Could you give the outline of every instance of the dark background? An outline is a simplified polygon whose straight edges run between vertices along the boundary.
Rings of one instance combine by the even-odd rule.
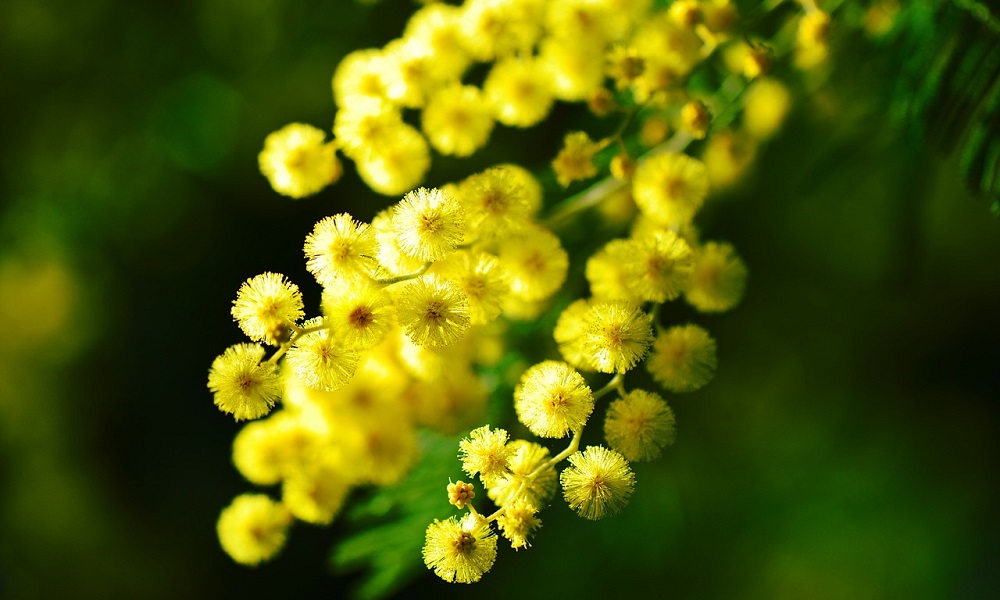
[[[329,554],[346,529],[296,526],[280,559],[252,570],[237,566],[218,548],[214,528],[218,511],[248,486],[230,465],[230,444],[238,426],[214,408],[204,382],[210,360],[241,337],[228,312],[240,282],[264,270],[283,272],[303,287],[308,311],[315,314],[320,293],[303,266],[301,241],[318,218],[345,210],[364,220],[395,200],[376,196],[360,184],[348,163],[344,180],[312,199],[294,202],[274,194],[255,166],[266,133],[297,120],[328,129],[334,116],[329,81],[338,60],[351,49],[380,46],[400,33],[414,5],[398,0],[376,4],[218,0],[162,4],[119,1],[11,0],[0,5],[2,223],[0,230],[0,490],[0,598],[338,597],[358,581],[358,573],[330,573]],[[496,566],[474,590],[449,587],[427,573],[401,592],[600,596],[655,592],[682,598],[986,598],[998,587],[997,487],[1000,384],[1000,223],[958,183],[956,160],[903,139],[879,107],[894,66],[854,39],[837,47],[838,67],[827,85],[796,91],[797,103],[781,135],[761,151],[745,185],[710,202],[699,220],[706,238],[731,240],[750,268],[746,299],[734,312],[697,319],[719,340],[719,374],[703,391],[669,399],[678,417],[678,444],[660,461],[636,466],[637,490],[625,513],[597,523],[584,522],[558,501],[541,516],[545,524],[530,550],[501,552]],[[563,131],[582,117],[579,108],[560,107],[548,124],[524,132],[498,128],[489,149],[464,162],[436,159],[427,183],[440,184],[496,162],[514,160],[540,172],[558,149]]]

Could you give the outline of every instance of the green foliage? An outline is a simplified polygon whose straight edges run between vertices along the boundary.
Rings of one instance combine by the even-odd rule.
[[[889,39],[896,49],[894,55],[901,67],[893,95],[893,114],[903,125],[911,140],[932,142],[947,153],[958,152],[962,177],[967,185],[978,193],[993,199],[993,213],[1000,211],[1000,110],[1000,26],[988,7],[977,2],[958,1],[950,3],[917,2],[903,11]]]

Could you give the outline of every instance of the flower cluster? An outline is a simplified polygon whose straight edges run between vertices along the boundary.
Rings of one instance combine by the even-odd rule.
[[[426,566],[448,582],[478,581],[496,560],[498,533],[516,549],[527,547],[542,523],[538,515],[560,488],[566,504],[587,520],[599,519],[623,510],[636,485],[631,462],[656,459],[675,439],[674,413],[660,392],[625,388],[625,375],[641,367],[669,393],[692,392],[709,382],[716,368],[716,342],[697,324],[662,324],[661,306],[681,300],[703,314],[727,311],[740,302],[748,271],[732,244],[704,239],[693,222],[713,190],[735,183],[753,160],[757,146],[780,129],[792,99],[785,85],[768,76],[787,49],[796,68],[816,69],[826,60],[830,18],[810,0],[767,41],[746,27],[730,0],[675,0],[663,8],[649,0],[467,0],[460,6],[431,2],[414,13],[403,35],[382,48],[356,51],[344,58],[333,75],[334,139],[308,124],[291,124],[267,136],[259,167],[277,192],[297,199],[316,193],[342,175],[337,153],[353,161],[359,176],[374,192],[403,198],[366,224],[343,212],[318,221],[304,243],[306,266],[323,288],[321,314],[307,320],[299,288],[279,274],[266,273],[248,280],[238,292],[231,314],[251,341],[233,345],[212,363],[208,385],[220,410],[248,423],[235,438],[233,456],[237,469],[254,485],[282,485],[280,503],[258,494],[241,495],[219,517],[219,540],[234,560],[253,565],[278,553],[292,519],[329,524],[354,485],[392,485],[416,460],[415,428],[424,426],[448,432],[466,431],[481,419],[488,392],[475,370],[489,358],[480,349],[502,336],[504,319],[533,320],[564,284],[571,260],[582,266],[590,293],[570,300],[551,331],[560,355],[526,368],[513,394],[518,420],[536,437],[571,440],[561,452],[487,425],[475,429],[458,445],[463,471],[487,492],[461,480],[447,485],[449,503],[469,513],[430,524],[422,553]],[[585,103],[595,115],[620,119],[611,135],[569,131],[550,168],[562,188],[603,175],[605,179],[551,208],[539,181],[523,165],[501,164],[435,188],[421,188],[433,152],[464,158],[486,145],[496,125],[527,129],[545,120],[558,102]],[[568,254],[552,227],[593,206],[627,218],[628,234],[602,243],[591,255]],[[603,444],[579,450],[584,430],[608,394],[617,396],[603,410]],[[497,509],[481,515],[473,505],[486,497]]]
[[[248,481],[258,485],[282,484],[280,508],[264,509],[262,499],[250,506],[243,495],[220,516],[220,541],[235,560],[253,564],[276,553],[285,537],[276,532],[255,552],[232,550],[253,531],[286,528],[292,518],[325,525],[333,519],[353,485],[389,485],[401,479],[416,458],[415,429],[421,425],[452,433],[481,417],[488,391],[473,369],[481,354],[476,349],[497,335],[496,321],[510,302],[518,307],[543,301],[558,289],[566,275],[568,259],[557,237],[533,218],[541,202],[539,183],[523,169],[501,164],[441,189],[418,188],[365,224],[343,213],[320,220],[304,240],[306,266],[323,288],[322,315],[306,320],[299,288],[280,274],[265,273],[245,281],[232,304],[232,317],[251,341],[230,346],[211,366],[208,383],[218,408],[240,420],[259,419],[241,429],[234,442],[233,462]],[[283,409],[270,413],[280,398]],[[266,345],[276,348],[268,359]]]

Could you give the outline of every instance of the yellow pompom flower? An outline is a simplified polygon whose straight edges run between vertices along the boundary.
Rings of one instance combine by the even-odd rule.
[[[470,324],[468,303],[463,293],[454,283],[433,274],[428,274],[401,287],[396,295],[397,318],[409,338],[417,345],[438,348],[452,344],[460,339]]]
[[[530,221],[533,214],[531,190],[518,175],[516,171],[506,167],[494,167],[468,177],[457,186],[456,196],[465,209],[469,225],[469,235],[489,240],[508,235],[524,229]]]
[[[520,52],[530,51],[541,31],[541,16],[537,0],[468,0],[462,7],[463,13],[460,20],[464,44],[475,59],[486,62]]]
[[[523,375],[514,393],[514,406],[519,419],[533,433],[541,437],[560,438],[580,430],[584,427],[594,407],[594,401],[591,390],[582,376],[568,364],[556,361],[545,361],[529,368]]]
[[[277,345],[281,342],[290,326],[304,316],[302,297],[299,288],[280,274],[268,272],[249,279],[241,285],[230,311],[244,333],[254,341]]]
[[[709,192],[707,171],[703,163],[686,155],[677,153],[663,153],[649,158],[641,162],[637,168],[633,182],[633,196],[638,207],[646,216],[664,226],[677,226],[685,224],[691,220],[704,201]]]
[[[633,241],[631,258],[627,263],[627,285],[634,295],[643,301],[664,302],[679,297],[693,269],[693,253],[685,240],[672,231],[667,230],[638,238]]]
[[[511,541],[511,546],[514,550],[530,546],[528,539],[531,534],[541,526],[541,521],[537,517],[537,509],[522,499],[505,506],[503,511],[497,519],[497,523],[504,537]]]
[[[213,392],[215,405],[223,412],[232,414],[237,421],[258,418],[267,414],[281,395],[282,384],[276,366],[269,362],[261,362],[265,354],[264,348],[255,344],[244,343],[231,346],[221,355],[214,360],[209,371],[208,388]]]
[[[547,116],[553,103],[553,96],[542,65],[536,59],[511,57],[497,61],[489,73],[483,85],[483,90],[492,107],[496,120],[508,126],[524,128],[537,124]]]
[[[764,140],[773,136],[783,124],[791,103],[791,95],[787,88],[781,82],[768,78],[755,80],[747,90],[744,97],[743,125],[746,131],[757,140]]]
[[[360,354],[358,349],[346,343],[342,337],[327,328],[307,334],[299,338],[287,352],[285,359],[297,378],[306,386],[323,391],[333,391],[345,386],[352,378],[360,360]],[[317,319],[312,322],[306,321],[307,326],[316,325]]]
[[[489,426],[483,426],[471,431],[469,436],[459,442],[459,451],[463,470],[471,477],[479,474],[485,486],[489,487],[495,483],[498,478],[509,473],[509,464],[514,452],[514,448],[508,446],[508,432],[503,429],[490,430]]]
[[[496,535],[485,520],[470,514],[463,519],[454,516],[444,521],[436,520],[427,528],[422,554],[426,566],[444,580],[456,583],[472,583],[480,580],[483,574],[491,568],[496,558]]]
[[[449,369],[443,370],[439,377],[431,381],[414,381],[407,391],[407,398],[415,399],[413,408],[416,415],[416,423],[427,426],[447,435],[455,434],[482,420],[488,400],[489,392],[482,379],[468,366],[453,367],[449,365]]]
[[[566,362],[578,369],[593,371],[594,367],[582,348],[582,341],[589,328],[591,311],[591,303],[585,299],[578,299],[567,306],[559,316],[553,332],[553,336],[558,345],[560,353]],[[588,262],[588,279],[590,266]]]
[[[711,122],[712,117],[705,104],[699,101],[689,101],[682,106],[680,117],[685,130],[689,132],[692,138],[697,139],[704,139],[708,132]]]
[[[550,297],[560,288],[566,277],[569,263],[568,255],[562,247],[560,240],[550,231],[539,226],[533,226],[518,236],[505,239],[500,245],[498,254],[501,264],[508,273],[512,294],[523,300],[532,301],[543,300]]]
[[[384,54],[381,49],[364,49],[354,51],[346,55],[337,65],[332,81],[333,94],[336,105],[342,109],[361,100],[371,99],[384,100],[388,98],[385,81]]]
[[[692,324],[675,326],[657,336],[646,364],[648,370],[655,380],[668,390],[675,392],[690,392],[703,387],[713,376],[717,365],[716,342],[703,328]]]
[[[551,459],[549,450],[539,444],[525,440],[513,440],[506,447],[514,451],[508,463],[510,472],[499,477],[488,489],[488,497],[501,508],[522,501],[536,507],[545,507],[556,490],[557,473],[553,465],[542,468]]]
[[[611,36],[607,28],[612,16],[609,4],[590,0],[551,0],[546,3],[545,23],[548,33],[561,41],[575,41],[586,40],[590,44],[599,48],[605,44]]]
[[[434,266],[434,272],[455,283],[467,299],[471,325],[482,325],[493,321],[501,312],[504,299],[509,293],[510,287],[505,273],[496,256],[483,252],[460,251],[453,254],[443,261]]]
[[[463,157],[469,156],[486,144],[494,127],[494,120],[488,104],[477,87],[457,83],[438,90],[431,95],[421,115],[421,128],[433,148],[442,154]]]
[[[389,139],[384,141],[381,145],[369,147],[369,151],[355,161],[360,178],[375,192],[389,196],[397,196],[416,187],[421,183],[430,164],[430,152],[426,141],[415,128],[404,123],[387,132]]]
[[[365,159],[374,152],[386,145],[392,143],[397,132],[406,127],[399,109],[386,100],[375,98],[352,99],[349,105],[337,111],[334,120],[333,130],[337,143],[345,155],[356,161]]]
[[[391,295],[384,289],[362,281],[358,281],[338,286],[335,291],[327,290],[324,294],[322,306],[326,324],[333,331],[349,346],[362,350],[369,349],[379,344],[394,324],[395,310]]]
[[[552,163],[552,167],[561,186],[565,187],[574,181],[591,178],[597,174],[597,168],[593,161],[596,153],[601,149],[601,145],[592,141],[586,132],[579,131],[568,133],[564,139],[564,145]]]
[[[597,251],[587,260],[585,268],[585,275],[590,287],[591,296],[598,301],[631,301],[639,303],[640,299],[633,294],[633,286],[641,282],[630,281],[633,274],[629,267],[636,261],[637,247],[635,240],[615,239],[610,241]]]
[[[592,366],[598,371],[606,373],[624,373],[632,368],[645,357],[646,352],[653,339],[650,317],[637,307],[631,304],[618,302],[604,303],[593,304],[588,315],[588,328],[580,343],[580,349]]]
[[[647,20],[641,25],[632,38],[632,43],[643,60],[643,71],[632,83],[632,92],[637,102],[646,102],[654,93],[663,91],[689,74],[701,58],[702,42],[692,29],[676,24],[665,10],[656,16]]]
[[[605,54],[605,74],[614,80],[617,89],[624,90],[628,88],[634,80],[641,75],[645,67],[645,61],[636,48],[630,45],[616,44],[607,50]]]
[[[715,132],[706,142],[701,159],[705,164],[711,188],[716,189],[726,188],[738,182],[744,174],[756,155],[757,143],[746,134],[725,130]]]
[[[372,220],[371,226],[374,230],[378,248],[377,262],[380,268],[380,272],[387,272],[392,275],[401,275],[418,272],[424,265],[424,261],[408,256],[401,251],[392,221],[392,208],[379,212]]]
[[[604,425],[604,435],[612,449],[620,453],[627,459],[633,461],[647,461],[659,457],[663,447],[673,443],[675,436],[675,418],[673,412],[660,395],[643,390],[635,390],[610,404]]]
[[[424,45],[435,58],[430,65],[436,78],[442,80],[459,79],[472,60],[466,48],[461,30],[462,9],[459,7],[438,3],[424,5],[412,15],[406,25],[404,36],[413,43]]]
[[[386,94],[390,100],[401,107],[410,108],[422,108],[425,104],[428,96],[441,81],[437,77],[433,66],[436,58],[427,45],[405,37],[395,39],[387,44],[384,49]]]
[[[282,502],[294,517],[305,522],[322,525],[328,525],[343,505],[351,486],[343,468],[328,450],[327,455],[297,470],[284,481],[282,487]]]
[[[520,189],[524,204],[528,206],[526,217],[534,217],[542,207],[543,199],[543,191],[541,185],[532,173],[522,166],[511,163],[504,163],[491,168],[500,174],[500,178],[506,180],[511,187]]]
[[[300,421],[287,410],[274,413],[266,419],[250,422],[241,429],[234,439],[232,456],[233,462],[237,469],[249,482],[259,485],[272,485],[278,482],[308,457],[314,453],[320,441],[318,434],[302,426]]]
[[[696,251],[694,265],[685,294],[686,301],[701,312],[722,312],[733,308],[742,298],[746,286],[747,272],[746,266],[730,244],[726,243],[709,242]]]
[[[331,143],[325,143],[325,133],[321,130],[306,124],[292,123],[265,137],[264,147],[258,156],[259,168],[276,192],[294,198],[302,198],[316,193],[339,178],[342,172],[342,168],[335,154],[335,146]]]
[[[556,99],[572,102],[587,100],[600,90],[604,79],[603,47],[593,43],[591,39],[585,38],[548,38],[543,41],[538,59],[539,68],[547,75],[550,91]]]
[[[242,494],[234,499],[231,504],[221,511],[217,524],[217,534],[223,550],[235,561],[244,565],[253,566],[275,557],[285,544],[291,516],[285,507],[262,494]]]
[[[378,244],[374,232],[368,224],[356,221],[347,212],[327,217],[316,223],[312,231],[305,239],[304,252],[307,259],[306,267],[324,287],[334,287],[342,280],[350,281],[367,278],[378,266],[375,258],[378,253]]]
[[[393,229],[396,234],[399,249],[409,256],[425,261],[435,261],[443,258],[454,250],[464,239],[467,225],[463,206],[448,194],[436,188],[419,188],[406,194],[401,201],[393,207],[391,220]]]
[[[829,34],[831,22],[829,14],[819,10],[808,11],[801,19],[797,31],[795,54],[795,65],[799,68],[808,70],[819,66],[827,59],[829,52]]]
[[[574,453],[568,459],[571,465],[562,471],[560,477],[564,498],[570,507],[583,517],[592,520],[596,520],[608,515],[616,514],[626,505],[634,489],[635,477],[628,462],[621,454],[600,446],[589,446],[585,450]]]
[[[393,485],[404,477],[419,457],[419,450],[414,427],[407,417],[400,415],[396,408],[389,411],[377,411],[353,422],[348,426],[344,423],[340,423],[342,435],[341,442],[344,453],[344,464],[346,476],[355,480],[381,486]]]

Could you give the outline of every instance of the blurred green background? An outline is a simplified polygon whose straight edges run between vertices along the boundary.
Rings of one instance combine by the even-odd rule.
[[[219,549],[214,528],[218,511],[249,487],[230,464],[230,444],[238,426],[215,409],[205,385],[207,366],[226,346],[241,340],[228,309],[241,281],[267,270],[283,272],[304,288],[308,311],[316,313],[319,291],[305,269],[300,246],[315,220],[345,210],[364,220],[393,201],[367,192],[349,167],[343,181],[312,199],[293,203],[273,193],[255,165],[266,134],[293,120],[329,128],[334,114],[328,81],[339,59],[350,50],[381,45],[398,35],[414,5],[403,0],[374,3],[219,0],[137,3],[120,1],[12,0],[0,4],[2,222],[0,226],[0,505],[0,598],[339,597],[359,582],[359,572],[330,572],[329,555],[348,528],[296,526],[280,559],[255,569],[238,567]],[[699,392],[670,398],[678,419],[678,442],[663,460],[637,466],[637,491],[625,513],[598,523],[584,522],[557,500],[542,516],[545,525],[529,551],[501,550],[496,566],[473,591],[482,597],[601,596],[651,592],[681,598],[988,598],[1000,587],[997,473],[1000,469],[1000,222],[958,182],[956,161],[903,137],[884,117],[882,97],[895,65],[858,37],[838,46],[832,80],[800,98],[782,134],[760,152],[745,185],[712,201],[699,221],[707,238],[732,241],[752,273],[745,301],[730,314],[696,318],[718,339],[720,366],[715,381]],[[428,183],[436,185],[507,159],[541,171],[556,153],[564,129],[586,117],[579,108],[561,107],[547,124],[524,132],[497,130],[489,150],[463,162],[437,159]],[[399,592],[462,592],[426,572]]]

